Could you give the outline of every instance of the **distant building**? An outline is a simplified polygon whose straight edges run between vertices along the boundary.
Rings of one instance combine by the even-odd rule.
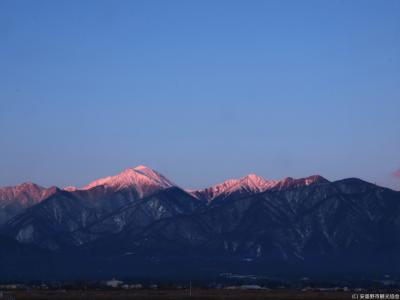
[[[141,289],[143,288],[142,284],[125,284],[121,286],[123,287],[121,288],[126,289]]]
[[[241,285],[239,286],[228,286],[224,288],[227,289],[234,289],[251,290],[255,290],[264,289],[262,290],[267,289],[258,285]]]
[[[18,289],[19,286],[16,284],[6,284],[4,285],[0,285],[1,290],[2,289],[9,290],[13,290]],[[4,294],[3,295],[4,297]]]
[[[264,288],[258,285],[242,285],[239,287],[240,289],[249,290],[260,289],[264,289]]]
[[[116,288],[123,284],[123,281],[120,281],[114,278],[113,279],[106,282],[106,286],[114,288]]]
[[[13,295],[9,293],[5,293],[1,291],[0,292],[0,299],[3,300],[16,300],[16,297]]]
[[[149,288],[152,289],[157,289],[158,287],[158,285],[154,284],[149,285]]]

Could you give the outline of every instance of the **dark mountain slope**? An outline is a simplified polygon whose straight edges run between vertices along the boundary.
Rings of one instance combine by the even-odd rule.
[[[247,193],[234,182],[223,186],[230,190],[220,202],[216,197],[210,204],[171,184],[163,177],[141,168],[144,175],[131,170],[121,176],[106,178],[95,182],[91,188],[69,191],[58,190],[48,198],[22,212],[2,227],[2,233],[24,243],[26,247],[34,245],[53,250],[50,256],[58,267],[73,276],[76,265],[88,278],[92,275],[101,276],[102,272],[121,272],[127,276],[131,275],[168,273],[163,267],[172,265],[184,272],[183,264],[193,271],[199,267],[201,274],[240,271],[275,274],[300,274],[305,271],[325,274],[344,273],[364,274],[377,272],[390,273],[400,269],[400,193],[354,178],[331,182],[317,176],[301,182],[289,179],[263,191],[256,192],[262,181],[254,177],[245,179]],[[59,258],[69,263],[60,265]]]
[[[181,189],[176,187],[173,187],[157,193],[121,208],[115,212],[106,216],[100,220],[78,230],[74,232],[74,236],[82,243],[86,243],[98,239],[106,240],[109,235],[116,234],[123,230],[132,233],[138,233],[146,227],[156,221],[161,219],[175,217],[181,215],[187,215],[200,210],[205,209],[205,204]]]
[[[336,182],[291,188],[287,190],[269,191],[250,197],[244,197],[188,215],[180,215],[159,220],[139,231],[125,228],[115,235],[88,246],[92,251],[107,255],[122,255],[127,252],[136,255],[164,257],[176,257],[181,256],[204,257],[225,259],[230,258],[237,261],[248,259],[265,263],[272,262],[282,268],[287,268],[292,265],[313,267],[324,266],[327,272],[340,266],[346,270],[343,264],[353,268],[370,267],[374,264],[364,265],[372,260],[382,262],[374,268],[399,267],[400,233],[399,219],[400,215],[400,193],[358,180],[349,179]]]
[[[42,187],[33,183],[23,183],[23,184],[15,186],[4,187],[0,188],[0,225],[6,222],[13,217],[25,209],[37,204],[56,192],[56,187],[46,188]]]

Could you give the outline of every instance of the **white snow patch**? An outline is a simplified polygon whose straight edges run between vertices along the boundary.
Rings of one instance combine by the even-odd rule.
[[[25,227],[21,229],[20,229],[16,237],[16,239],[20,242],[24,243],[28,243],[33,241],[34,228],[33,225],[29,225]]]

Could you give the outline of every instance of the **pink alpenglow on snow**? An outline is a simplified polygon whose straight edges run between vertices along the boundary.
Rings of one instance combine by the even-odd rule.
[[[222,197],[224,198],[236,192],[258,193],[273,189],[280,189],[292,187],[305,186],[316,183],[328,182],[329,181],[319,175],[315,175],[304,178],[294,179],[290,177],[280,180],[267,180],[262,177],[255,174],[251,174],[239,179],[231,179],[205,189],[190,191],[192,195],[207,199],[207,201],[211,201],[218,197]]]
[[[120,190],[126,189],[135,188],[140,196],[141,197],[152,194],[157,191],[169,188],[175,186],[175,184],[159,173],[145,166],[140,165],[134,168],[130,168],[125,170],[119,174],[114,176],[105,177],[94,181],[79,190],[89,190],[99,186],[103,186],[107,189]]]

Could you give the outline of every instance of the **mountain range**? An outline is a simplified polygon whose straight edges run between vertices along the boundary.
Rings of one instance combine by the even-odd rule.
[[[136,277],[141,276],[187,276],[214,277],[223,272],[237,272],[273,276],[291,276],[309,274],[329,276],[344,274],[355,276],[380,273],[396,273],[400,266],[400,192],[382,187],[354,178],[331,182],[319,175],[298,179],[267,180],[254,174],[238,179],[231,179],[211,187],[199,190],[185,190],[154,170],[143,166],[128,169],[117,175],[96,180],[83,187],[44,188],[32,183],[26,183],[13,187],[0,188],[0,267],[8,272],[2,272],[4,278],[97,278],[115,275]]]

